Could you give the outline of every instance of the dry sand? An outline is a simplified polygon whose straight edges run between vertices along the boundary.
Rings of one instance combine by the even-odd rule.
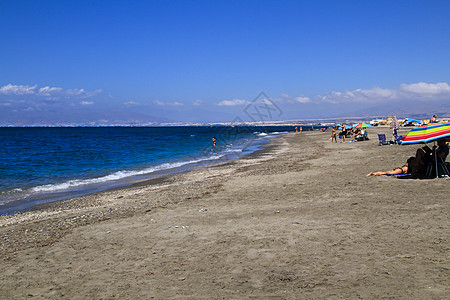
[[[379,146],[375,133],[381,131],[389,132],[389,128],[370,128],[371,141],[331,144],[328,133],[311,132],[291,133],[274,140],[267,149],[239,160],[140,183],[134,186],[54,203],[23,214],[0,217],[1,257],[0,299],[40,298],[45,299],[218,299],[449,299],[449,205],[450,179],[419,180],[388,177],[365,177],[369,171],[386,170],[402,165],[419,146]]]

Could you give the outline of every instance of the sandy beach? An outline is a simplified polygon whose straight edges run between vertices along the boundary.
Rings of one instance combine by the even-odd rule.
[[[133,186],[53,203],[22,214],[0,217],[0,299],[8,299],[275,299],[449,299],[449,210],[450,180],[441,178],[424,180],[365,176],[369,171],[389,170],[404,163],[420,146],[378,146],[377,132],[392,136],[388,127],[369,128],[369,141],[350,143],[330,143],[330,133],[312,132],[290,133],[272,140],[268,147],[241,159],[138,183]]]

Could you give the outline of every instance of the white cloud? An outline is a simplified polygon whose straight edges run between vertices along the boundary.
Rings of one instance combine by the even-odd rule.
[[[446,83],[426,83],[421,82],[413,84],[402,84],[395,88],[390,89],[386,89],[378,87],[375,87],[371,89],[356,89],[352,91],[333,91],[322,96],[318,96],[314,99],[318,102],[337,103],[355,103],[359,102],[370,103],[383,103],[391,101],[430,100],[440,100],[446,97],[450,97],[450,86]]]
[[[85,99],[88,98],[94,97],[95,96],[102,92],[104,90],[99,89],[92,91],[86,91],[83,89],[71,89],[65,91],[65,94],[70,97],[70,96],[74,96]]]
[[[306,104],[310,103],[321,104],[327,103],[336,104],[349,104],[353,103],[368,104],[382,104],[390,101],[405,102],[413,100],[426,101],[437,101],[450,99],[450,86],[447,82],[435,83],[428,83],[421,82],[410,84],[402,84],[393,88],[386,88],[376,87],[369,89],[361,89],[338,91],[332,91],[322,95],[318,95],[310,97],[302,95],[294,97],[282,92],[279,98],[274,99],[278,102],[293,104]],[[232,105],[234,102],[225,102],[221,105]]]
[[[182,106],[185,104],[176,101],[174,102],[163,102],[158,100],[154,100],[153,103],[160,106],[166,106],[164,105],[171,106]]]
[[[204,102],[201,100],[195,100],[192,104],[195,106],[199,106]]]
[[[309,97],[301,96],[297,96],[299,97],[295,97],[294,99],[296,102],[303,103],[307,103],[311,102],[311,99]]]
[[[44,96],[51,96],[51,95],[56,93],[60,93],[63,89],[59,87],[51,87],[47,86],[39,89],[37,94]]]
[[[246,105],[250,103],[249,101],[238,99],[235,99],[231,100],[224,100],[218,103],[217,105],[220,106],[233,106]]]
[[[341,92],[335,91],[329,93],[323,96],[318,97],[325,102],[334,103],[338,103],[345,102],[343,103],[356,102],[381,102],[396,99],[397,90],[384,89],[377,87],[371,89],[358,89],[351,91],[345,91]]]
[[[133,101],[130,101],[122,103],[127,106],[134,106],[141,105],[137,102]]]
[[[86,91],[83,89],[71,89],[65,90],[60,87],[55,87],[45,86],[40,88],[36,85],[32,86],[26,85],[18,85],[8,84],[0,88],[0,94],[7,95],[23,96],[24,95],[33,95],[48,100],[58,100],[62,97],[67,98],[81,98],[83,99],[92,97],[102,92],[100,89],[92,91]]]
[[[83,105],[92,105],[95,103],[91,101],[81,101],[80,104]]]
[[[300,95],[296,97],[292,97],[289,95],[284,93],[280,95],[280,98],[276,99],[277,101],[282,102],[287,102],[292,104],[297,103],[303,103],[301,104],[309,103],[311,102],[311,98],[303,95]]]
[[[433,84],[421,82],[413,84],[406,85],[408,84],[401,84],[399,88],[400,92],[401,91],[407,92],[423,96],[429,96],[441,94],[446,94],[446,95],[450,94],[450,86],[446,83],[439,83]]]
[[[77,95],[75,96],[81,95],[85,93],[85,90],[83,89],[70,89],[66,91],[67,94],[72,95]]]
[[[0,88],[0,92],[1,94],[10,95],[21,95],[34,94],[37,87],[37,85],[32,86],[24,85],[15,85],[9,84]]]

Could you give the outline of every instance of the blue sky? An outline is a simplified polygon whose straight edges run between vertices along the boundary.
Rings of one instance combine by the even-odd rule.
[[[0,35],[2,42],[0,49],[0,118],[9,123],[58,122],[69,120],[74,122],[154,119],[181,121],[230,121],[237,117],[243,117],[243,111],[262,91],[284,111],[278,119],[296,119],[353,115],[384,114],[432,113],[437,110],[450,113],[450,1],[64,1],[0,0]]]

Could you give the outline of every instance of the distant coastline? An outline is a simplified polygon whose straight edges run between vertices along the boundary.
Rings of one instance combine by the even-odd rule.
[[[298,125],[311,126],[319,125],[317,126],[331,125],[341,123],[352,123],[365,122],[376,119],[384,119],[389,116],[374,115],[376,116],[347,116],[323,118],[294,119],[292,120],[276,120],[253,122],[255,121],[233,122],[129,122],[125,121],[115,122],[96,122],[74,123],[33,123],[29,124],[11,123],[0,123],[0,128],[7,127],[90,127],[182,127],[221,126],[251,126],[255,127],[274,126],[294,126]],[[425,114],[415,114],[407,115],[398,114],[397,118],[405,118],[409,117],[417,119],[429,119],[431,115]],[[450,121],[450,113],[441,112],[436,113],[441,120]]]

